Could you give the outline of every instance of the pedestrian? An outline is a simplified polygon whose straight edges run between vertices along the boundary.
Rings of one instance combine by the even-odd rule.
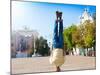
[[[63,43],[64,45],[63,38],[63,25],[62,12],[56,11],[56,19],[54,27],[54,31],[53,40],[53,49],[51,53],[50,59],[50,63],[56,66],[56,71],[59,72],[61,71],[60,66],[65,63],[63,62],[65,61],[64,58],[65,56],[65,52],[63,48]]]

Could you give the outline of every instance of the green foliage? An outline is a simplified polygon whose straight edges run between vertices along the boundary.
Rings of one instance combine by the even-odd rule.
[[[75,48],[77,46],[82,48],[86,48],[89,47],[87,48],[95,46],[96,38],[96,20],[93,21],[95,22],[91,22],[88,20],[84,22],[84,23],[77,26],[73,24],[69,27],[64,29],[64,34],[63,32],[64,40],[64,45],[65,49],[70,49],[74,47]],[[95,15],[94,18],[95,20]]]
[[[73,39],[72,41],[73,37],[72,36],[75,31],[76,31],[77,27],[74,25],[71,26],[66,29],[65,28],[63,35],[64,33],[64,44],[68,44],[64,46],[68,46],[66,47],[71,50],[73,47],[75,42],[74,41]]]
[[[93,41],[94,41],[96,36],[95,35],[96,31],[95,33],[95,27],[94,23],[90,23],[90,21],[87,21],[84,23],[85,29],[84,33],[85,31],[84,37],[85,45],[88,47],[92,47],[93,45]]]
[[[49,47],[47,43],[47,40],[42,37],[41,37],[37,39],[36,42],[36,53],[37,53],[43,56],[48,55],[49,55]]]

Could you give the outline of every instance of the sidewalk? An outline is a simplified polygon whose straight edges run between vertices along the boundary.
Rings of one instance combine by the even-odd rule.
[[[32,58],[13,58],[11,62],[13,64],[11,66],[12,70],[12,74],[19,74],[22,73],[20,74],[25,73],[31,73],[46,72],[54,72],[55,71],[55,67],[50,64],[49,61],[49,57],[34,57]],[[66,61],[62,67],[61,66],[62,71],[76,70],[89,69],[95,69],[95,65],[96,61],[95,63],[95,57],[91,57],[77,56],[66,56]]]

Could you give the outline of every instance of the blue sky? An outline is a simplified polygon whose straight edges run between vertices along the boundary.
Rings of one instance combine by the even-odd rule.
[[[52,40],[52,35],[54,26],[54,22],[56,18],[55,12],[57,11],[55,10],[62,11],[63,13],[63,23],[64,27],[67,27],[71,25],[71,24],[75,24],[79,23],[80,19],[79,18],[83,12],[86,7],[91,14],[92,14],[96,12],[96,8],[95,6],[85,5],[81,5],[65,4],[50,3],[38,2],[28,2],[16,1],[12,1],[12,30],[16,30],[23,29],[24,26],[25,28],[25,26],[29,28],[30,29],[37,30],[41,36],[42,35],[45,38],[49,40],[49,41]]]

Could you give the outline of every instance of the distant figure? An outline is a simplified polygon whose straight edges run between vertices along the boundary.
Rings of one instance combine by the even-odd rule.
[[[54,31],[53,44],[53,48],[50,58],[50,63],[56,66],[56,71],[59,72],[61,71],[60,67],[63,63],[64,65],[64,59],[65,53],[63,49],[63,42],[64,44],[63,39],[63,23],[62,16],[62,12],[56,11],[56,19],[54,27]]]

